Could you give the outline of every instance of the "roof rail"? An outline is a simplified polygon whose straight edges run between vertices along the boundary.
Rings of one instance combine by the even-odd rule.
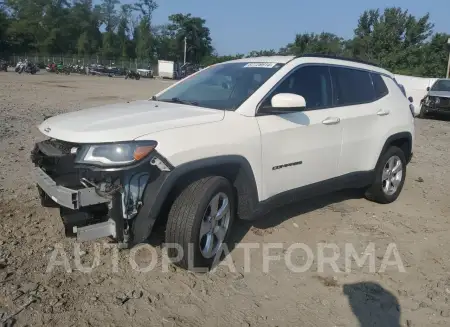
[[[331,59],[335,59],[353,62],[365,64],[381,68],[379,65],[372,62],[367,61],[359,59],[346,57],[330,54],[323,54],[319,53],[315,54],[314,53],[310,54],[305,54],[297,57],[297,58],[306,57],[326,58]]]

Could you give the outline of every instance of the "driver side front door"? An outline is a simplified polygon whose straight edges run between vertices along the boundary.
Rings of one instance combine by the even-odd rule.
[[[261,133],[263,172],[263,190],[265,199],[284,192],[294,190],[309,185],[325,181],[337,176],[341,149],[342,131],[338,109],[332,107],[332,90],[330,72],[328,66],[306,65],[297,68],[283,79],[275,89],[270,92],[263,103],[267,103],[277,93],[293,93],[303,96],[306,101],[306,108],[300,112],[272,115],[258,115],[257,119]]]

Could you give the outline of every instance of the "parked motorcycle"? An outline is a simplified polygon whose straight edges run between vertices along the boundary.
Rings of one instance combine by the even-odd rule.
[[[25,61],[21,61],[20,59],[15,68],[15,72],[19,73],[20,74],[24,72],[32,74],[35,74],[40,70],[34,63],[30,62],[26,59]]]
[[[22,72],[29,73],[33,75],[39,70],[37,66],[33,63],[26,60],[24,64],[21,67],[21,68],[18,73],[21,74]]]
[[[70,74],[70,69],[68,67],[64,66],[65,65],[61,62],[57,64],[56,69],[56,74],[61,74],[59,73],[63,74],[68,75]]]
[[[49,72],[56,72],[56,64],[54,63],[49,63],[46,68],[46,71]]]
[[[125,75],[125,79],[129,79],[127,78],[139,80],[141,76],[140,75],[140,74],[134,71],[129,70]]]
[[[25,64],[25,62],[22,62],[20,59],[19,61],[16,65],[15,68],[15,72],[18,73],[22,72],[24,68]]]
[[[4,71],[7,72],[7,69],[8,65],[6,61],[2,60],[0,60],[0,71]]]

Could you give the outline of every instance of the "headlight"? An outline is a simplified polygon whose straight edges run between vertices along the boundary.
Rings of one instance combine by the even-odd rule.
[[[144,158],[153,151],[157,144],[155,141],[144,141],[140,142],[135,142],[121,143],[107,144],[85,145],[77,152],[76,163],[80,163],[105,166],[119,166],[131,164],[139,161]]]

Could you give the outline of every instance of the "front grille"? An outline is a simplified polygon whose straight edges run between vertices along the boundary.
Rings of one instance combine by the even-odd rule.
[[[440,102],[435,104],[438,105],[436,106],[441,107],[450,108],[450,98],[442,97],[441,97],[439,98]]]
[[[50,139],[43,142],[41,143],[46,144],[47,144],[58,150],[64,155],[70,154],[70,152],[73,147],[77,147],[77,144],[63,141],[55,139]]]
[[[74,163],[75,155],[70,153],[70,149],[75,146],[77,146],[77,144],[62,141],[53,139],[49,139],[36,144],[31,154],[31,159],[34,164],[44,170],[52,177],[74,172]]]

